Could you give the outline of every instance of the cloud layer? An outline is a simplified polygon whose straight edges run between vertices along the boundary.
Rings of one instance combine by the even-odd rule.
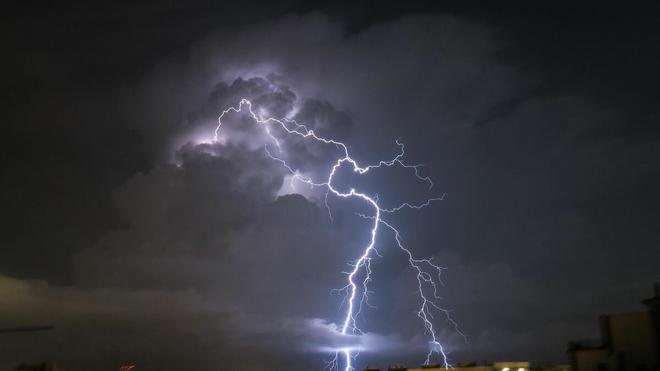
[[[604,231],[602,226],[630,223],[630,219],[609,219],[594,205],[605,199],[617,204],[629,202],[620,192],[638,177],[654,171],[646,159],[659,156],[655,141],[633,147],[602,134],[602,127],[620,129],[620,114],[576,96],[537,96],[531,89],[537,80],[502,62],[496,55],[507,43],[486,26],[451,17],[410,17],[376,25],[353,34],[321,15],[304,15],[238,29],[220,29],[179,55],[163,60],[145,77],[120,92],[124,121],[146,138],[152,169],[129,177],[112,195],[123,226],[103,233],[95,243],[74,256],[75,285],[64,287],[0,276],[0,312],[13,321],[55,323],[55,332],[1,341],[0,367],[8,368],[23,360],[55,359],[71,370],[113,369],[125,362],[138,364],[141,369],[309,370],[322,368],[326,350],[344,342],[333,331],[342,299],[329,293],[344,284],[342,272],[366,240],[365,222],[353,214],[360,206],[331,199],[332,221],[314,191],[290,185],[285,169],[266,155],[263,147],[273,143],[244,116],[233,114],[222,128],[220,144],[211,141],[220,111],[247,97],[266,115],[291,117],[324,135],[347,141],[357,158],[368,163],[395,154],[394,139],[401,137],[413,162],[426,162],[425,171],[437,181],[433,192],[450,194],[439,206],[419,213],[404,213],[393,221],[400,225],[406,242],[421,256],[432,256],[448,269],[442,304],[451,310],[470,340],[467,344],[442,319],[437,321],[453,360],[531,357],[539,361],[563,362],[564,346],[568,340],[595,335],[596,311],[625,307],[643,293],[646,283],[656,278],[651,238],[642,221],[632,239],[642,245],[637,266],[611,274],[618,260],[632,259],[620,249],[601,246],[629,240],[614,230]],[[420,362],[427,342],[415,313],[414,279],[386,233],[377,240],[383,257],[374,265],[374,305],[365,321],[366,335],[347,341],[365,350],[361,363]],[[402,172],[392,171],[361,179],[360,186],[378,195],[385,205],[426,199],[428,188]],[[322,174],[334,149],[274,134],[286,148],[287,160],[311,177]],[[580,267],[585,260],[599,266],[586,275]],[[595,282],[610,289],[591,290]]]

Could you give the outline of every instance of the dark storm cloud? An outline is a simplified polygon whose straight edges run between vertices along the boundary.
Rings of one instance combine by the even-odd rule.
[[[282,318],[257,316],[248,313],[226,312],[215,300],[211,301],[193,290],[135,289],[130,291],[113,289],[91,290],[55,287],[41,281],[23,281],[0,276],[0,313],[5,319],[15,321],[38,318],[57,324],[56,330],[42,334],[14,337],[12,342],[3,344],[2,363],[9,366],[16,357],[26,360],[50,359],[69,369],[114,369],[123,364],[138,362],[145,369],[173,369],[193,367],[211,369],[220,365],[232,369],[267,370],[283,367],[315,369],[329,347],[336,344],[350,344],[382,351],[397,351],[402,341],[394,336],[385,337],[369,334],[359,339],[340,339],[334,326],[320,319]]]
[[[121,91],[123,122],[144,135],[153,164],[149,170],[132,176],[115,190],[113,199],[123,225],[102,233],[98,240],[74,256],[75,285],[65,288],[32,281],[0,278],[4,316],[31,321],[48,318],[60,328],[39,352],[26,351],[25,342],[13,345],[23,360],[59,357],[71,369],[114,367],[117,359],[140,363],[145,369],[212,368],[219,363],[236,370],[315,369],[323,367],[322,349],[341,341],[332,336],[340,299],[328,290],[343,286],[341,272],[365,241],[364,221],[353,216],[354,207],[332,199],[334,222],[311,191],[299,187],[300,195],[280,195],[289,191],[285,169],[267,157],[262,147],[273,143],[245,117],[233,113],[222,127],[222,143],[210,143],[221,110],[238,104],[239,98],[249,98],[264,114],[293,117],[318,132],[347,141],[359,160],[370,161],[397,153],[392,140],[402,137],[413,162],[426,162],[425,172],[437,181],[433,192],[450,194],[443,202],[419,214],[406,212],[396,219],[407,242],[419,256],[433,256],[448,269],[442,303],[460,323],[469,340],[466,344],[447,323],[438,320],[439,331],[456,361],[466,358],[525,357],[562,362],[566,340],[596,334],[595,315],[600,310],[625,307],[643,293],[646,283],[657,277],[656,235],[651,232],[652,207],[638,204],[658,183],[656,166],[648,159],[658,158],[657,137],[641,141],[603,135],[602,127],[622,131],[624,113],[576,95],[537,96],[532,88],[540,77],[526,75],[495,57],[508,43],[485,25],[452,17],[405,17],[352,33],[321,15],[293,16],[245,28],[220,28],[184,53],[161,61],[150,73]],[[374,262],[374,294],[364,337],[349,340],[381,353],[364,353],[364,362],[418,362],[425,349],[421,325],[415,315],[414,279],[386,233],[378,241],[383,258]],[[397,172],[364,182],[388,204],[428,196],[425,185],[404,183]],[[296,167],[315,177],[333,150],[286,138],[276,131]],[[91,366],[61,348],[72,340],[87,347]],[[635,203],[638,216],[625,218],[617,205]],[[643,261],[617,245],[633,240]],[[13,354],[2,354],[0,365],[10,367],[17,361]],[[637,195],[628,194],[635,184],[642,184]],[[620,223],[629,224],[626,230],[615,230]]]

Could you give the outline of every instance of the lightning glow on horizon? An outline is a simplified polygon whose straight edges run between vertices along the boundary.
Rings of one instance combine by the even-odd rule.
[[[386,161],[382,160],[373,165],[361,166],[351,157],[346,144],[319,136],[312,130],[290,119],[264,118],[258,116],[253,110],[252,103],[246,99],[242,99],[238,106],[225,109],[218,118],[218,124],[214,132],[214,141],[218,141],[223,118],[230,112],[239,113],[245,109],[256,124],[263,126],[265,132],[281,153],[281,143],[271,132],[271,125],[281,129],[288,135],[294,135],[323,144],[336,146],[340,154],[324,180],[315,180],[302,174],[291,166],[283,159],[275,155],[265,146],[266,154],[272,159],[280,163],[291,175],[291,181],[296,180],[313,187],[325,187],[325,205],[331,218],[330,208],[327,199],[330,194],[342,198],[355,198],[361,200],[373,209],[373,215],[358,214],[359,216],[372,221],[369,242],[354,261],[349,265],[353,267],[347,274],[347,283],[344,287],[333,291],[345,293],[345,312],[338,330],[342,335],[363,335],[355,320],[361,312],[364,304],[368,305],[368,285],[371,280],[371,260],[374,255],[379,255],[375,245],[380,225],[393,232],[396,244],[406,255],[410,266],[416,274],[420,304],[417,315],[421,319],[430,338],[429,342],[430,346],[426,357],[425,364],[431,363],[434,354],[440,355],[445,367],[450,367],[446,352],[437,337],[433,322],[433,310],[442,313],[460,335],[464,337],[451,317],[449,311],[437,305],[438,293],[438,285],[442,284],[441,275],[443,268],[435,264],[429,259],[417,259],[410,250],[404,246],[400,232],[390,223],[382,218],[382,214],[392,214],[405,208],[412,209],[419,209],[429,206],[432,202],[441,200],[445,197],[431,198],[420,204],[403,203],[393,208],[385,208],[378,205],[378,196],[370,196],[351,187],[348,192],[337,189],[333,183],[337,170],[346,165],[351,166],[353,172],[361,175],[377,168],[398,166],[413,171],[416,178],[429,184],[429,190],[433,185],[433,180],[420,174],[421,164],[409,165],[404,162],[405,147],[399,140],[395,141],[401,151],[393,158]],[[354,371],[353,362],[358,350],[347,348],[337,349],[333,358],[327,366],[332,370],[339,370],[342,356],[344,371]],[[360,282],[355,282],[361,274],[365,278]]]

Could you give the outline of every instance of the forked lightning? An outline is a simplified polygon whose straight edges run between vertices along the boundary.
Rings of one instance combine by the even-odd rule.
[[[290,166],[283,158],[274,155],[265,144],[266,155],[278,162],[291,174],[292,179],[314,187],[322,187],[326,188],[325,199],[325,207],[330,211],[327,199],[330,194],[342,198],[353,198],[361,200],[373,209],[373,215],[358,214],[362,217],[372,221],[369,242],[351,264],[352,268],[347,274],[347,285],[338,291],[345,293],[345,309],[339,330],[342,335],[363,335],[357,323],[357,316],[361,313],[363,304],[368,304],[368,285],[371,280],[371,260],[374,255],[378,255],[375,245],[380,226],[392,231],[397,246],[404,252],[410,266],[416,274],[420,304],[417,314],[422,321],[429,338],[429,350],[424,364],[429,364],[435,354],[439,355],[446,367],[450,367],[446,352],[438,339],[432,320],[434,311],[442,313],[459,334],[463,335],[458,329],[448,311],[437,304],[438,294],[438,286],[441,282],[441,275],[443,268],[435,264],[429,259],[417,259],[409,249],[404,246],[400,233],[391,223],[383,219],[383,214],[392,214],[405,208],[414,209],[421,209],[445,197],[431,198],[420,204],[412,204],[407,202],[392,208],[384,208],[379,205],[378,198],[352,188],[343,192],[337,189],[333,182],[337,171],[343,166],[350,166],[355,173],[362,175],[376,168],[398,166],[412,171],[416,178],[432,187],[433,183],[429,177],[422,176],[420,172],[421,164],[411,165],[404,162],[405,146],[397,140],[400,151],[394,158],[371,165],[361,166],[351,157],[346,144],[319,136],[312,130],[289,119],[280,119],[269,117],[259,117],[253,110],[252,103],[246,99],[242,99],[238,106],[225,109],[218,119],[218,124],[214,133],[214,141],[218,141],[223,119],[230,112],[238,113],[246,111],[257,125],[261,125],[281,154],[283,149],[280,142],[273,133],[271,126],[283,130],[283,135],[295,135],[307,140],[312,140],[324,145],[334,145],[338,151],[338,156],[326,178],[321,180],[315,180],[302,174]],[[343,367],[344,371],[354,371],[353,362],[358,353],[357,349],[343,348],[337,350],[328,365],[331,370],[338,370]],[[360,275],[365,276],[361,282],[356,282]]]

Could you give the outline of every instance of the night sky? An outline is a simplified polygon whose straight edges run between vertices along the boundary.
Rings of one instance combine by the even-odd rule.
[[[321,370],[330,356],[326,348],[341,341],[333,329],[341,319],[341,297],[330,292],[345,285],[345,272],[367,241],[368,221],[355,216],[365,205],[330,197],[331,220],[320,196],[302,185],[291,189],[285,169],[263,152],[265,140],[244,116],[234,115],[227,126],[227,141],[210,143],[220,112],[247,97],[273,117],[291,116],[322,134],[346,142],[355,158],[367,164],[395,156],[401,139],[410,163],[423,163],[422,173],[435,181],[432,190],[401,169],[387,169],[363,179],[344,175],[341,182],[377,195],[388,206],[446,196],[423,210],[404,210],[392,219],[412,251],[445,267],[439,303],[450,311],[467,341],[439,314],[434,323],[452,361],[528,360],[541,364],[566,363],[567,342],[598,337],[598,314],[638,310],[660,276],[658,209],[660,205],[660,29],[657,9],[640,7],[569,5],[520,6],[472,2],[369,2],[321,7],[301,0],[270,4],[175,0],[166,2],[17,2],[1,11],[2,126],[0,196],[0,326],[53,325],[53,331],[0,335],[0,369],[10,369],[22,362],[55,361],[66,370],[110,370],[132,362],[140,370]],[[415,278],[390,233],[383,232],[375,242],[382,257],[373,259],[372,305],[360,320],[365,334],[355,341],[365,347],[356,365],[421,364],[429,346],[416,310]],[[289,147],[296,167],[310,177],[327,171],[327,150],[295,142]]]

